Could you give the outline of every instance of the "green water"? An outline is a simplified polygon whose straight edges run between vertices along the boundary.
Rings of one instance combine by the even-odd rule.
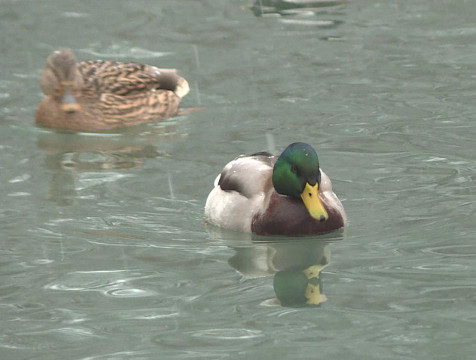
[[[471,359],[476,351],[475,281],[476,271],[475,219],[476,107],[476,3],[471,1],[365,1],[312,3],[298,11],[285,2],[214,1],[178,0],[111,1],[3,0],[0,5],[0,359]],[[309,239],[283,238],[268,244],[261,238],[206,227],[202,209],[216,175],[235,155],[265,150],[280,150],[293,141],[307,141],[317,149],[322,168],[329,175],[350,219],[346,231]],[[163,122],[106,134],[64,134],[34,127],[34,110],[42,97],[38,79],[48,54],[59,47],[71,48],[79,59],[128,60],[179,69],[193,89],[181,104],[205,109]],[[318,279],[326,300],[316,307],[277,306],[273,284],[277,274],[317,264],[324,266]]]

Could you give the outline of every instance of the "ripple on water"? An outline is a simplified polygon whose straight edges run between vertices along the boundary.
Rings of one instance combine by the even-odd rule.
[[[154,355],[146,351],[141,350],[139,351],[123,351],[104,354],[93,356],[86,357],[81,360],[95,360],[108,359],[106,360],[113,359],[137,359],[135,360],[154,358]]]
[[[76,188],[77,191],[81,191],[86,189],[106,183],[113,182],[120,180],[124,178],[131,177],[134,175],[130,174],[124,174],[111,172],[105,173],[91,173],[88,172],[80,174]]]
[[[31,262],[35,265],[45,265],[50,264],[54,262],[54,260],[48,259],[36,259]]]
[[[70,18],[84,18],[89,16],[89,14],[88,13],[72,12],[64,12],[61,14],[63,17]]]
[[[23,182],[28,180],[32,177],[31,176],[30,174],[23,174],[18,176],[17,176],[9,180],[9,184],[10,182],[11,184]]]
[[[442,255],[453,257],[474,257],[476,254],[476,244],[463,244],[459,245],[450,245],[435,247],[431,247],[422,251],[433,254]]]
[[[165,56],[171,54],[170,52],[163,52],[153,51],[143,48],[131,46],[128,42],[123,42],[119,44],[114,44],[108,47],[94,48],[86,48],[80,49],[80,52],[88,54],[101,59],[106,58],[124,59],[132,57],[139,59],[155,58]]]
[[[222,350],[225,346],[228,352],[242,350],[245,342],[247,347],[266,342],[266,337],[262,330],[238,328],[211,328],[185,332],[181,333],[180,337],[177,337],[175,332],[173,333],[162,334],[153,338],[152,341],[162,346],[179,349],[183,349],[183,344],[186,343],[188,344],[187,350],[193,353],[198,350],[202,355],[206,352],[214,352],[218,348]]]
[[[156,292],[148,290],[137,289],[135,288],[132,288],[128,289],[112,289],[105,291],[104,292],[105,295],[115,297],[124,297],[122,298],[131,297],[139,297],[152,296],[157,294]]]
[[[462,285],[460,286],[448,286],[440,287],[429,289],[425,289],[421,291],[421,295],[424,295],[425,299],[427,298],[436,300],[439,302],[456,302],[464,300],[474,300],[476,297],[476,285]]]
[[[13,193],[9,193],[8,196],[13,197],[18,197],[31,196],[31,193],[25,192],[11,192]]]
[[[174,311],[168,311],[170,310],[164,311],[160,309],[137,309],[135,310],[130,310],[126,313],[119,314],[119,317],[124,320],[129,320],[133,319],[138,320],[153,320],[160,319],[173,318],[178,317],[181,313]]]
[[[154,290],[134,288],[128,285],[129,282],[152,277],[157,275],[142,275],[137,272],[125,270],[113,270],[111,271],[78,271],[67,274],[59,281],[46,285],[44,289],[63,291],[92,291],[99,292],[106,296],[126,298],[135,297],[144,297],[158,295]]]
[[[234,328],[223,328],[221,329],[208,329],[192,332],[190,334],[195,337],[214,339],[227,340],[234,340],[249,339],[256,338],[264,336],[263,332],[259,330],[255,330]]]
[[[34,331],[14,332],[8,332],[4,335],[0,337],[0,347],[12,349],[32,349],[36,350],[41,349],[63,349],[79,343],[84,344],[84,342],[93,339],[101,338],[101,336],[97,335],[94,330],[84,327],[62,327],[55,329],[46,329],[42,328]]]

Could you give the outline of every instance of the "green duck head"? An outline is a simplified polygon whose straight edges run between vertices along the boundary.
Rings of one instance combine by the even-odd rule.
[[[293,197],[302,200],[311,217],[320,221],[326,221],[328,218],[328,214],[319,198],[318,192],[321,180],[321,175],[317,153],[310,145],[301,142],[297,142],[291,144],[285,149],[276,162],[274,166],[272,180],[275,189],[279,194]]]

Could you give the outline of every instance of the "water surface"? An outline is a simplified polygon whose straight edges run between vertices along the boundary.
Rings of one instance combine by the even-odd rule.
[[[470,359],[474,358],[476,249],[474,242],[476,146],[475,26],[476,3],[457,1],[313,1],[305,4],[288,1],[72,1],[6,1],[0,4],[0,67],[0,313],[0,353],[2,359],[252,359],[316,359]],[[294,140],[308,142],[317,149],[321,163],[348,213],[349,224],[345,231],[320,237],[267,239],[220,230],[204,225],[203,206],[216,174],[238,154],[267,150],[279,151]],[[206,109],[160,123],[104,134],[63,134],[34,126],[34,110],[42,97],[38,79],[48,53],[60,47],[72,48],[79,59],[129,60],[165,67],[177,67],[193,88],[182,106]],[[320,265],[319,279],[324,301],[318,306],[278,306],[273,284],[281,271],[300,272],[312,265]]]

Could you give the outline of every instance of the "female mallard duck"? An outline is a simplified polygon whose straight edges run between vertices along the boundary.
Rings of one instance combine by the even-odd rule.
[[[208,222],[218,226],[234,230],[250,232],[265,235],[307,235],[329,232],[343,227],[346,222],[346,215],[343,206],[333,191],[330,179],[319,167],[318,155],[310,145],[298,142],[288,146],[279,157],[263,152],[239,157],[227,164],[215,181],[215,187],[208,196],[205,207],[205,214]]]
[[[106,130],[115,128],[135,125],[167,118],[176,115],[182,98],[189,92],[189,86],[186,80],[178,75],[175,69],[160,69],[153,66],[131,63],[125,63],[113,61],[83,61],[78,63],[74,55],[68,50],[54,51],[48,58],[46,65],[41,76],[41,88],[46,96],[39,105],[36,114],[36,123],[43,126],[47,127],[78,131],[87,131]]]

